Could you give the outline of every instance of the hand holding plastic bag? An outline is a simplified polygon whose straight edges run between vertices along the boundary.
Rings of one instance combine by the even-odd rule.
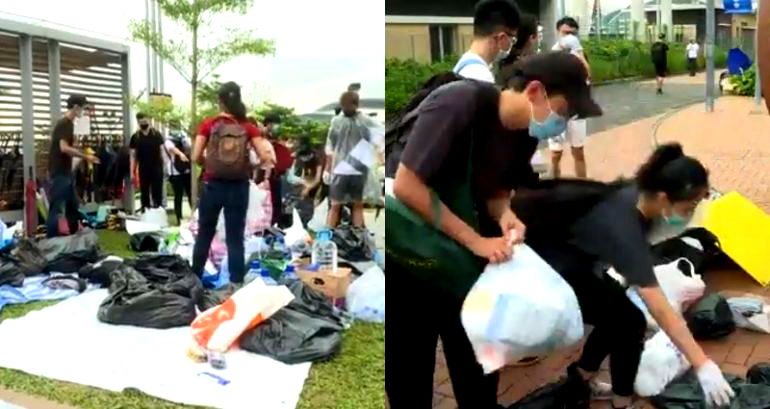
[[[466,297],[461,313],[461,319],[477,358],[486,374],[527,357],[544,355],[579,342],[583,336],[583,321],[578,302],[572,289],[555,270],[526,245],[517,245],[512,259],[504,263],[488,265]]]

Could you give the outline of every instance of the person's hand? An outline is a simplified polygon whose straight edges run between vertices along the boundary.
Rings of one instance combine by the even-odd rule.
[[[189,162],[189,158],[185,155],[180,153],[179,158],[182,162]]]
[[[500,263],[508,260],[511,258],[513,251],[509,240],[504,237],[492,238],[479,237],[468,246],[473,253],[479,257],[489,260],[490,263]]]
[[[98,157],[97,157],[93,155],[85,155],[84,159],[90,163],[93,164],[100,164],[101,162]]]
[[[306,198],[309,196],[311,188],[308,186],[304,186],[301,194],[302,198]]]
[[[724,406],[729,405],[731,398],[735,396],[735,393],[725,379],[719,367],[713,361],[709,360],[696,369],[697,377],[706,398],[707,404],[715,404],[719,406]]]
[[[331,181],[331,175],[329,171],[327,170],[326,169],[323,173],[322,178],[323,183],[326,185],[330,185]]]
[[[499,221],[500,228],[510,245],[520,244],[524,242],[526,230],[526,226],[521,221],[509,208],[502,215]]]

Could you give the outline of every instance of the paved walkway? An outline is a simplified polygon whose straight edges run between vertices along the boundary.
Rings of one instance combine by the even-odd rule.
[[[761,115],[753,114],[753,98],[723,97],[717,100],[715,113],[706,113],[701,102],[679,110],[664,110],[650,117],[592,134],[586,146],[589,178],[609,181],[621,176],[632,177],[637,168],[652,152],[655,140],[660,142],[677,141],[683,144],[686,153],[699,158],[710,169],[713,186],[723,192],[737,190],[770,212],[770,119],[763,108]],[[770,362],[770,336],[739,330],[725,339],[700,343],[708,354],[726,372],[744,376],[747,368],[757,362]],[[507,406],[539,387],[555,380],[563,373],[568,363],[575,359],[580,350],[579,346],[572,350],[553,355],[536,365],[525,368],[507,368],[502,372],[499,388],[499,402]],[[705,278],[709,291],[726,291],[726,294],[753,293],[770,299],[770,289],[762,288],[736,267],[729,267],[721,270],[710,272]],[[439,348],[434,379],[435,383],[434,407],[445,409],[456,408],[443,354]],[[698,78],[678,77],[670,80],[689,86],[704,86],[702,75]],[[571,175],[573,167],[569,153],[565,155],[563,169],[564,175]],[[651,83],[624,84],[628,88],[646,92]],[[597,87],[597,98],[601,98],[601,87]],[[601,376],[608,380],[606,367]],[[606,404],[594,408],[608,408]],[[621,121],[616,118],[609,123]]]

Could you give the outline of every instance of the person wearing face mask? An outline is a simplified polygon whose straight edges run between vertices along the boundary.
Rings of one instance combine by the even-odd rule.
[[[72,94],[67,100],[67,112],[55,125],[52,132],[49,161],[49,178],[50,182],[49,197],[50,202],[47,223],[47,237],[58,237],[58,221],[63,207],[69,226],[69,231],[74,234],[78,230],[79,210],[79,201],[74,189],[73,166],[73,157],[81,158],[93,164],[100,163],[99,159],[92,155],[86,154],[75,148],[74,123],[75,118],[82,118],[85,110],[89,108],[89,103],[85,95]]]
[[[570,118],[567,129],[560,137],[551,139],[548,146],[551,152],[552,174],[554,178],[559,178],[561,174],[560,164],[565,146],[570,146],[575,168],[575,175],[580,178],[584,178],[588,175],[584,151],[584,147],[587,136],[587,121],[575,118]],[[588,63],[578,36],[579,26],[576,20],[570,17],[564,17],[556,23],[559,39],[552,49],[554,51],[566,51],[578,57],[585,66],[589,74],[589,83],[591,69]]]
[[[624,287],[600,269],[608,264],[631,285],[635,286],[657,323],[692,365],[708,401],[720,405],[728,404],[733,393],[717,365],[709,359],[694,339],[682,317],[674,312],[656,280],[648,235],[653,224],[657,222],[684,227],[692,216],[699,202],[707,196],[709,189],[708,172],[699,161],[684,154],[679,144],[660,145],[638,171],[634,181],[620,181],[609,184],[583,180],[555,180],[542,182],[540,187],[520,190],[512,200],[512,208],[528,227],[526,243],[550,264],[572,287],[578,299],[584,321],[593,326],[579,360],[567,370],[573,376],[579,376],[586,381],[586,397],[611,400],[613,408],[630,408],[647,325],[645,317],[626,295]],[[610,359],[611,385],[596,381],[595,376],[606,357]]]
[[[517,41],[516,32],[520,22],[520,15],[517,5],[510,0],[481,0],[475,5],[474,22],[474,37],[469,49],[459,60],[452,71],[462,77],[487,82],[494,83],[495,79],[490,66],[508,56]]]
[[[132,175],[139,177],[142,210],[163,207],[163,187],[164,179],[163,175],[164,169],[163,151],[165,143],[165,139],[161,133],[150,126],[150,119],[146,114],[139,112],[136,117],[140,129],[131,137],[129,147],[131,151],[131,161]]]
[[[509,55],[498,63],[497,84],[503,88],[507,87],[507,83],[511,79],[515,66],[516,61],[523,57],[536,53],[538,30],[538,22],[535,16],[528,14],[522,14],[520,25],[518,29],[517,36],[518,40],[514,45]]]
[[[567,53],[545,53],[521,59],[510,89],[499,91],[494,84],[468,79],[451,82],[431,91],[415,109],[406,114],[402,122],[410,124],[393,185],[393,195],[386,195],[386,262],[389,267],[386,278],[388,326],[386,337],[386,390],[391,408],[432,408],[432,384],[437,342],[441,338],[456,400],[460,409],[496,409],[497,374],[484,375],[460,321],[460,310],[466,294],[488,262],[500,262],[512,256],[512,243],[525,239],[525,227],[509,206],[512,189],[528,181],[527,168],[531,174],[530,157],[537,143],[563,132],[568,116],[590,117],[601,114],[601,109],[592,99],[586,81],[587,74],[579,59]],[[531,142],[532,150],[520,149],[519,139]]]

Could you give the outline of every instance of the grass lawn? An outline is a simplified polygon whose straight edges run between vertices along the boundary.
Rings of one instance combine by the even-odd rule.
[[[384,409],[385,394],[384,389],[384,346],[385,326],[376,324],[356,323],[344,336],[343,347],[340,354],[331,361],[313,364],[298,404],[298,409]],[[135,390],[127,390],[120,393],[29,375],[18,371],[0,368],[0,387],[38,396],[83,409],[145,409],[149,408],[170,409],[192,408],[192,406],[170,403],[147,395]],[[124,232],[99,231],[100,243],[103,250],[119,256],[130,256],[128,235]],[[20,317],[31,311],[55,304],[55,302],[39,302],[27,304],[6,306],[0,314],[0,320]],[[53,339],[51,347],[56,347]]]

